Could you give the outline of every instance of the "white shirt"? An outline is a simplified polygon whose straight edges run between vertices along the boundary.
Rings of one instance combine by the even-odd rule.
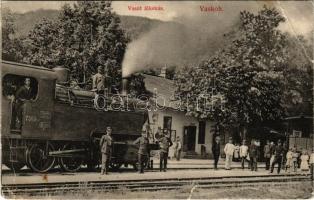
[[[233,155],[235,148],[236,147],[232,144],[228,143],[225,145],[224,151],[226,155]]]
[[[177,144],[177,150],[181,150],[181,146],[182,146],[180,141],[178,141]]]
[[[240,148],[240,157],[246,157],[248,154],[248,146],[244,145],[241,145]]]
[[[313,164],[314,164],[314,153],[312,153],[310,157],[310,162],[308,163]]]

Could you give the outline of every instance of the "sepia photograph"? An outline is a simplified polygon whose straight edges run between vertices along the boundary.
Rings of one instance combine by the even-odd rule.
[[[6,199],[268,199],[310,199],[314,197],[313,70],[314,58],[314,5],[313,1],[167,1],[146,0],[142,1],[1,1],[1,62],[0,66],[1,142],[1,198]]]

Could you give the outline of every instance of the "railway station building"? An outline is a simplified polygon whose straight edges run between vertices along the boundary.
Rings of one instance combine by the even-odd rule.
[[[143,73],[146,90],[150,93],[153,94],[157,93],[159,97],[163,97],[156,102],[164,109],[153,110],[149,112],[149,123],[152,130],[153,136],[159,131],[171,131],[171,139],[174,141],[177,136],[179,136],[182,144],[182,156],[186,158],[212,158],[212,154],[211,150],[213,138],[214,133],[213,128],[215,124],[213,121],[206,120],[200,121],[196,118],[191,116],[187,116],[184,111],[178,110],[172,98],[175,90],[175,86],[173,81],[160,76],[155,76],[144,74]],[[151,99],[158,98],[158,97],[151,96]]]

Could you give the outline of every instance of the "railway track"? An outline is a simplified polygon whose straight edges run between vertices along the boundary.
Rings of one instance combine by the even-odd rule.
[[[193,178],[160,179],[142,180],[107,181],[72,182],[64,182],[40,184],[32,184],[22,185],[16,184],[6,185],[2,185],[2,194],[7,197],[20,196],[29,195],[27,196],[54,195],[58,195],[70,192],[75,192],[84,190],[101,191],[113,191],[121,189],[126,189],[131,192],[134,191],[147,191],[170,190],[174,190],[179,189],[185,186],[196,186],[199,188],[207,188],[205,189],[216,188],[239,187],[262,185],[280,186],[285,184],[289,184],[297,182],[306,182],[307,184],[311,181],[309,177],[298,175],[270,175],[266,176],[245,176],[215,177]]]

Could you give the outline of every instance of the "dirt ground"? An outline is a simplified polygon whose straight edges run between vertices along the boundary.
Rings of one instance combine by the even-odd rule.
[[[193,190],[193,185],[185,186],[180,189],[176,190],[168,190],[152,192],[143,191],[141,192],[130,192],[128,189],[124,188],[110,192],[92,191],[85,191],[73,193],[60,194],[56,196],[42,196],[38,198],[53,199],[305,199],[314,198],[313,187],[310,183],[307,185],[303,183],[292,183],[282,186],[275,185],[259,186],[255,187],[251,186],[245,187],[240,187],[212,189],[203,189],[195,187]],[[37,197],[29,197],[33,199]]]

